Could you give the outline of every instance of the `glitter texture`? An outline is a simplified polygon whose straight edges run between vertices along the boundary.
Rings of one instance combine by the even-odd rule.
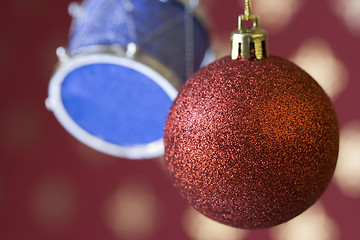
[[[276,57],[259,60],[234,60],[227,57],[203,68],[185,83],[170,111],[165,128],[165,163],[175,185],[180,191],[182,196],[197,210],[212,219],[231,226],[249,229],[270,227],[285,222],[301,213],[313,204],[322,194],[331,180],[337,162],[339,134],[336,117],[330,100],[318,84],[305,72],[289,61]]]

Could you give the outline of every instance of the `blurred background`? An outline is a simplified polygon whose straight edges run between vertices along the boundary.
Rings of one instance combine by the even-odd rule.
[[[92,150],[71,137],[45,108],[44,102],[47,96],[48,83],[57,62],[55,51],[58,46],[67,46],[68,34],[71,19],[66,11],[70,0],[4,0],[0,9],[0,70],[1,74],[0,87],[0,240],[32,239],[41,240],[75,239],[140,240],[240,240],[267,239],[276,240],[295,239],[320,240],[359,239],[360,205],[360,59],[360,0],[253,0],[253,12],[260,15],[262,27],[268,31],[270,54],[290,59],[310,73],[320,84],[333,100],[341,129],[341,148],[337,168],[332,182],[318,203],[303,214],[287,223],[271,229],[248,231],[231,228],[214,222],[193,211],[173,188],[165,170],[161,158],[157,159],[133,161],[111,157]],[[219,56],[228,55],[230,50],[229,34],[237,27],[237,17],[243,10],[243,0],[202,0],[202,7],[207,14],[208,26],[213,46]]]

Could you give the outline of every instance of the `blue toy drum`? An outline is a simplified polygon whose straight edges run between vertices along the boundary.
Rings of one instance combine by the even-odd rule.
[[[114,156],[131,159],[140,159],[157,157],[163,155],[163,130],[169,109],[177,94],[177,90],[190,74],[199,68],[210,44],[205,29],[193,13],[194,6],[170,0],[87,0],[76,8],[71,30],[71,37],[68,49],[58,48],[60,63],[49,84],[49,95],[46,104],[66,130],[83,143],[97,150]]]

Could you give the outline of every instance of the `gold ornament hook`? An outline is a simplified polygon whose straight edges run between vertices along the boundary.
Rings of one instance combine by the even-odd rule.
[[[245,5],[244,14],[238,17],[238,29],[234,31],[231,35],[231,58],[234,60],[239,58],[242,59],[261,59],[268,56],[267,41],[267,32],[260,28],[259,20],[259,16],[251,13],[251,0],[245,0]],[[252,27],[246,27],[244,23],[246,22],[253,21]]]
[[[245,0],[245,8],[244,13],[245,17],[249,17],[251,14],[251,1],[249,0]]]

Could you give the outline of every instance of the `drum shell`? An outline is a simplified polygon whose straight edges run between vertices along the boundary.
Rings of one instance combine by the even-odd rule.
[[[81,142],[101,152],[118,157],[130,159],[143,159],[161,156],[164,152],[163,139],[163,128],[168,110],[177,94],[177,91],[190,73],[198,69],[202,63],[209,44],[206,32],[201,22],[178,1],[141,0],[85,0],[79,7],[72,23],[70,43],[66,51],[62,48],[57,49],[60,61],[54,75],[50,81],[49,90],[49,96],[46,102],[48,109],[52,111],[60,123],[67,131]],[[108,71],[109,64],[114,69],[123,68],[124,72],[117,71],[116,75]],[[131,51],[130,47],[136,46],[135,51]],[[149,107],[150,102],[155,103]],[[124,73],[126,78],[121,77]],[[132,70],[133,75],[129,74]]]
[[[70,56],[82,53],[88,46],[105,45],[116,45],[126,49],[129,43],[135,43],[139,49],[164,65],[176,73],[176,74],[183,82],[189,77],[187,73],[196,71],[200,66],[203,60],[205,53],[209,47],[209,42],[206,30],[201,22],[190,12],[191,16],[187,15],[185,7],[182,3],[172,0],[165,1],[155,0],[85,0],[81,6],[81,10],[79,16],[75,17],[72,23],[71,36],[68,51]],[[188,63],[191,61],[190,72]],[[190,17],[191,22],[185,17]]]

